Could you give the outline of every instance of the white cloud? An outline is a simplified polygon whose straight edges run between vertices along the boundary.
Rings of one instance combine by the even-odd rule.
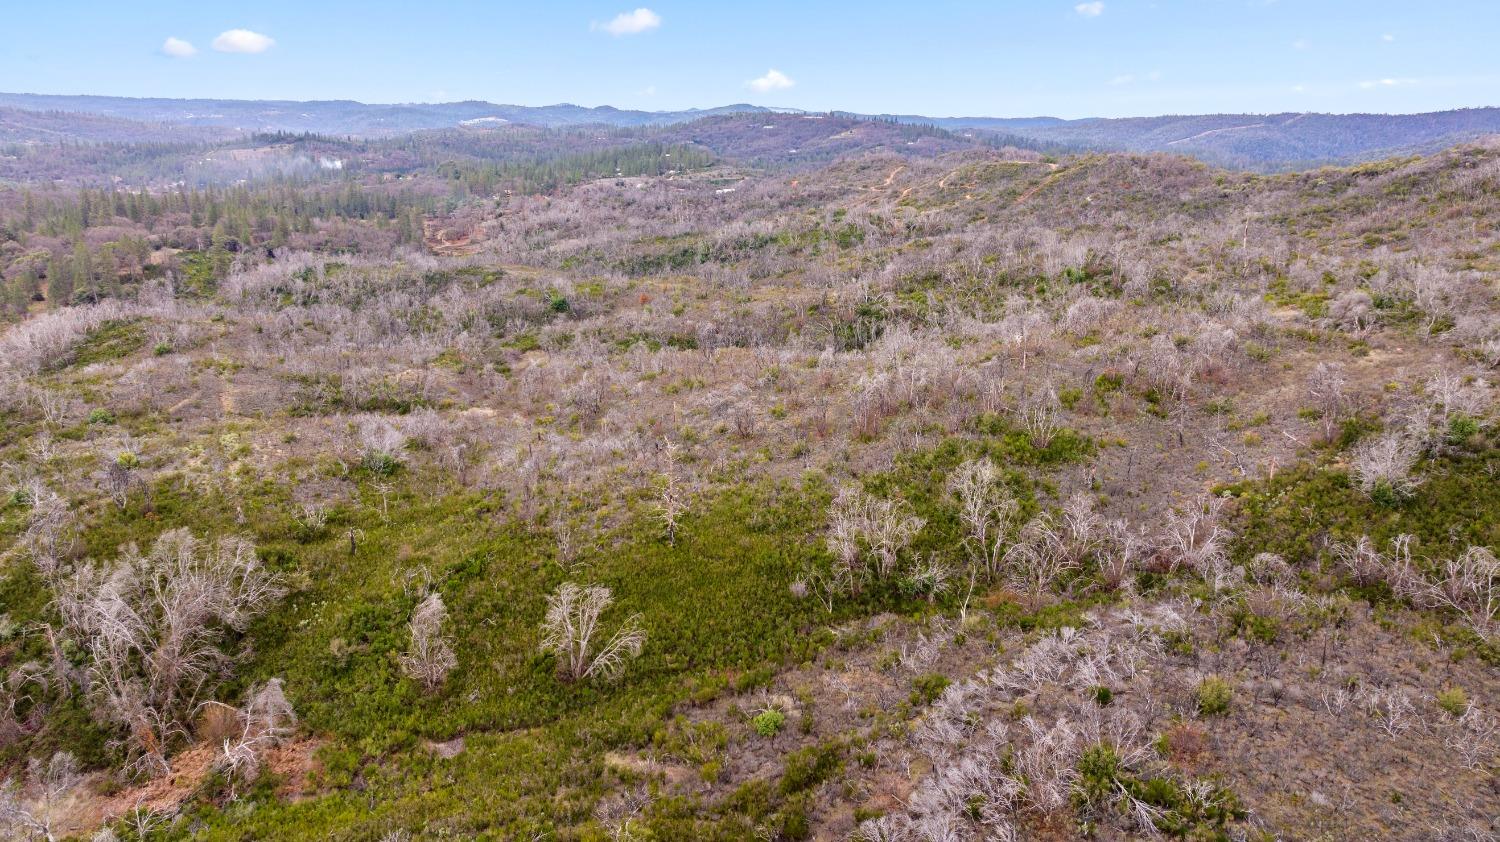
[[[1114,77],[1109,80],[1108,84],[1115,86],[1126,85],[1135,81],[1136,77],[1132,74],[1122,74]]]
[[[783,73],[775,69],[769,69],[765,75],[747,82],[747,86],[760,93],[789,89],[795,85],[795,81]]]
[[[617,36],[636,34],[659,28],[662,22],[660,15],[648,8],[641,7],[629,12],[622,12],[607,23],[600,26],[594,23],[591,28],[601,28],[612,35]]]
[[[642,96],[646,96],[649,97],[657,95],[657,89],[655,85],[649,85],[637,93]]]
[[[231,29],[222,33],[213,40],[212,45],[213,49],[221,52],[254,54],[263,52],[271,48],[275,43],[274,39],[259,33],[244,29]]]
[[[1077,13],[1085,17],[1097,17],[1103,14],[1106,5],[1098,0],[1092,2],[1085,2],[1077,4],[1074,8]]]
[[[1387,33],[1387,34],[1382,35],[1382,41],[1389,43],[1390,42],[1394,42],[1396,39],[1396,35],[1392,34]]]
[[[1381,78],[1383,79],[1361,81],[1358,87],[1368,90],[1373,89],[1416,85],[1419,80],[1407,78]]]
[[[166,55],[177,58],[187,58],[195,55],[198,51],[190,42],[174,37],[167,37],[161,47],[161,52]]]
[[[1291,43],[1293,48],[1299,50],[1306,50],[1310,48],[1310,43],[1305,39],[1299,39]]]

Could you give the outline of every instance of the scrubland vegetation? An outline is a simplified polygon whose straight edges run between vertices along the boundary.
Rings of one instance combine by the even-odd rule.
[[[617,134],[604,147],[562,159],[515,152],[538,142],[524,126],[473,135],[504,153],[445,163],[442,140],[408,141],[410,158],[297,180],[280,173],[234,187],[135,184],[80,192],[39,183],[0,188],[0,243],[11,322],[0,335],[0,828],[16,839],[738,839],[1493,838],[1500,824],[1500,458],[1495,383],[1500,354],[1500,146],[1480,142],[1424,157],[1274,176],[1226,172],[1173,156],[1060,155],[966,144],[938,130],[759,115],[685,125],[670,139]],[[797,153],[764,138],[797,131]]]

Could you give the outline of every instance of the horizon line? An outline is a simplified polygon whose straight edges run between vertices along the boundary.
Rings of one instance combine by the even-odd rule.
[[[499,102],[483,99],[466,99],[437,101],[373,102],[349,98],[305,99],[210,97],[138,96],[83,93],[45,93],[18,91],[0,91],[1,96],[113,99],[143,101],[266,103],[293,103],[297,104],[350,103],[367,107],[408,107],[461,105],[471,103],[511,108],[539,109],[566,107],[595,111],[607,109],[628,113],[666,115],[719,110],[743,107],[776,113],[841,114],[864,117],[919,118],[929,120],[1057,120],[1069,122],[1091,120],[1125,120],[1167,117],[1197,117],[1245,115],[1266,116],[1285,114],[1345,117],[1364,116],[1401,117],[1500,108],[1500,105],[1475,105],[1420,111],[1383,112],[1371,111],[1334,112],[1330,111],[1234,111],[1150,113],[1111,117],[1061,117],[1045,114],[1003,116],[991,114],[946,115],[942,116],[903,112],[864,112],[845,109],[808,109],[789,106],[766,106],[742,101],[713,106],[694,106],[685,108],[652,110],[621,107],[607,103],[592,106],[569,102],[560,102],[537,105]]]

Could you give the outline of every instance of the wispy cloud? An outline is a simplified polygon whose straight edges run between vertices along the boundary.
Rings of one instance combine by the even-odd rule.
[[[785,74],[773,68],[768,70],[766,74],[762,76],[747,82],[747,86],[760,93],[789,89],[797,83]]]
[[[163,54],[177,58],[187,58],[196,55],[198,51],[190,42],[174,37],[167,37],[160,48]]]
[[[220,52],[235,53],[256,54],[264,52],[275,45],[274,39],[260,33],[245,29],[231,29],[222,33],[213,40],[212,45],[213,49]]]
[[[1105,9],[1105,3],[1098,0],[1091,2],[1086,2],[1080,3],[1074,6],[1075,11],[1080,15],[1085,17],[1092,18],[1102,15]]]
[[[1381,40],[1388,43],[1396,41],[1396,35],[1388,33],[1382,35]]]
[[[661,16],[649,8],[642,7],[628,12],[622,12],[606,23],[601,25],[596,23],[591,24],[591,28],[603,30],[614,36],[618,36],[638,34],[659,28],[662,22]]]
[[[1418,80],[1410,78],[1384,78],[1375,80],[1367,80],[1359,82],[1359,88],[1369,90],[1373,89],[1412,86],[1418,84]]]

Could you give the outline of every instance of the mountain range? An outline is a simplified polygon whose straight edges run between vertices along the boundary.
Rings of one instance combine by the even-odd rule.
[[[0,142],[46,142],[50,140],[125,141],[212,138],[234,133],[285,132],[371,137],[467,126],[481,128],[518,124],[554,128],[586,126],[637,127],[680,124],[728,114],[785,113],[816,115],[791,109],[774,109],[743,103],[703,109],[648,111],[560,104],[536,107],[474,101],[428,104],[369,104],[346,100],[314,101],[140,98],[0,93]],[[1486,107],[1404,115],[1307,113],[1187,115],[1130,118],[954,117],[836,112],[837,116],[933,126],[952,132],[1043,149],[1185,153],[1214,164],[1245,169],[1275,171],[1425,153],[1500,131],[1500,108]]]

